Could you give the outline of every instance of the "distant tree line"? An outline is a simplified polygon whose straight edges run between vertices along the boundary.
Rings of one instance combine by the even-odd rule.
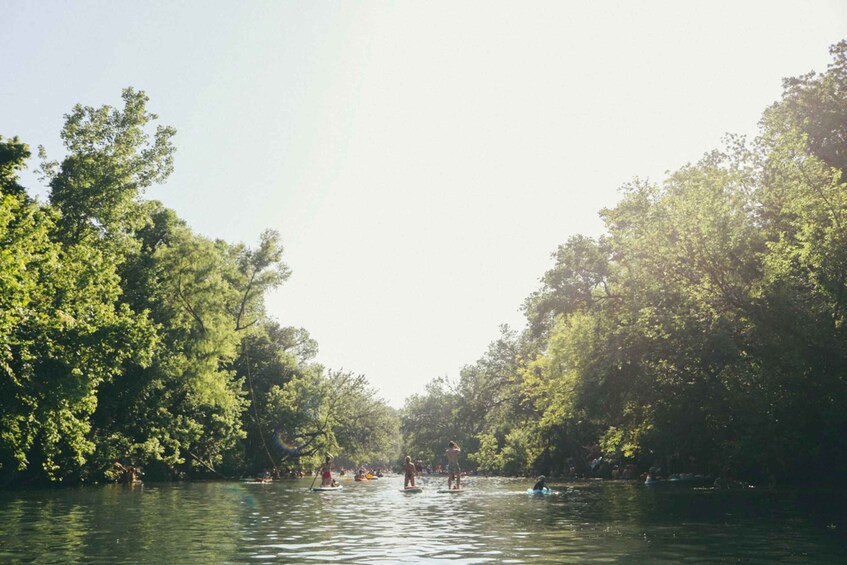
[[[614,466],[661,467],[666,472],[733,473],[750,481],[841,480],[847,471],[847,167],[847,40],[830,48],[833,59],[826,72],[785,79],[782,98],[764,111],[756,140],[728,136],[723,147],[671,174],[660,184],[636,180],[625,186],[620,204],[600,212],[607,228],[600,238],[574,236],[558,248],[540,286],[524,303],[528,328],[520,333],[504,328],[501,336],[476,363],[465,367],[456,381],[437,380],[406,402],[401,422],[407,450],[438,464],[450,438],[464,446],[469,464],[481,472],[516,474],[533,472],[609,474]],[[592,470],[588,463],[602,457],[604,464]]]
[[[38,202],[20,183],[19,173],[31,155],[28,146],[16,138],[0,139],[0,485],[92,482],[124,479],[140,470],[148,478],[232,477],[265,470],[281,472],[314,465],[328,451],[355,461],[389,461],[399,456],[399,414],[378,398],[362,376],[331,370],[313,362],[318,346],[305,329],[283,326],[266,314],[263,296],[289,278],[278,233],[266,230],[255,248],[202,237],[162,203],[142,198],[146,188],[165,180],[173,170],[173,128],[158,125],[143,92],[125,89],[122,108],[79,106],[66,115],[61,137],[68,154],[59,161],[48,161],[42,149],[40,171],[49,187],[48,203]]]

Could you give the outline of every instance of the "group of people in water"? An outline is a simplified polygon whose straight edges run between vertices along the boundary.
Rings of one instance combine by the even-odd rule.
[[[447,460],[448,484],[448,489],[461,489],[461,468],[459,462],[459,456],[461,449],[457,443],[451,440],[445,452],[445,456]],[[412,462],[411,456],[406,456],[403,467],[405,475],[404,488],[416,488],[415,480],[417,475],[423,472],[423,461]],[[332,477],[333,465],[333,459],[332,455],[327,455],[319,470],[321,478],[321,487],[335,487],[339,486],[336,480]],[[370,473],[362,466],[356,473],[356,480],[375,478],[382,474]]]
[[[321,486],[337,486],[337,482],[332,477],[334,459],[331,455],[327,455],[324,462],[321,466],[318,471],[322,479]],[[369,470],[363,466],[354,471],[354,479],[358,481],[363,480],[371,480],[383,476],[382,470],[375,469]],[[342,467],[338,474],[343,476],[347,474],[347,470]]]
[[[461,449],[457,443],[451,440],[445,453],[447,461],[448,481],[448,489],[453,489],[457,490],[461,489],[461,468],[458,460]],[[413,464],[411,456],[406,455],[404,465],[404,489],[416,488],[415,480],[417,475],[421,473],[423,469],[423,463],[419,460]],[[453,485],[455,480],[455,487]]]
[[[447,464],[448,483],[447,490],[461,490],[461,467],[459,463],[459,457],[461,453],[461,449],[457,442],[450,440],[445,453]],[[406,456],[403,464],[404,478],[404,489],[417,489],[416,477],[423,472],[423,464],[420,460],[413,462],[411,456]],[[333,459],[331,455],[327,455],[324,463],[320,469],[322,487],[338,487],[338,482],[332,478]],[[545,475],[541,475],[533,487],[534,491],[543,491],[547,488]],[[371,476],[363,466],[357,471],[356,478]]]
[[[461,482],[462,470],[459,462],[459,458],[462,451],[457,442],[450,440],[444,454],[447,464],[446,473],[448,475],[447,490],[462,490]],[[424,469],[422,460],[413,461],[411,456],[406,456],[403,463],[404,481],[404,489],[417,489],[416,477],[423,473]],[[334,460],[332,455],[326,455],[325,459],[318,471],[321,478],[321,488],[336,488],[340,486],[337,480],[332,476]],[[383,474],[376,470],[369,472],[364,466],[356,470],[355,480],[368,480],[379,477]],[[545,475],[541,475],[533,487],[533,491],[543,491],[547,488]],[[345,474],[344,468],[340,474]]]

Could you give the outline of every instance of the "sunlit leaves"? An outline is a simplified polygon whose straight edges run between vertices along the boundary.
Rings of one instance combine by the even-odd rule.
[[[847,186],[844,182],[847,105],[847,41],[832,48],[834,61],[825,74],[786,79],[783,99],[768,109],[762,122],[762,135],[752,144],[739,137],[727,137],[723,150],[708,152],[699,162],[683,166],[660,184],[636,180],[624,187],[621,202],[601,213],[608,231],[601,238],[571,237],[554,255],[555,263],[525,304],[529,325],[526,336],[535,346],[499,379],[480,362],[463,370],[459,398],[440,397],[458,413],[474,414],[469,426],[478,433],[479,450],[469,458],[482,467],[489,458],[511,473],[548,465],[565,471],[573,461],[578,472],[595,472],[580,463],[600,454],[616,464],[630,459],[643,467],[671,465],[666,471],[720,472],[730,461],[734,472],[760,478],[793,478],[803,473],[802,461],[827,459],[837,476],[845,470],[843,429],[847,422],[847,334]],[[518,405],[533,408],[491,427],[499,399],[520,391]],[[433,389],[428,399],[414,399],[416,411],[438,398]]]
[[[146,321],[118,303],[120,283],[114,267],[99,249],[78,245],[65,245],[49,240],[54,216],[21,196],[4,196],[0,208],[0,281],[2,306],[0,318],[0,368],[2,372],[2,417],[5,423],[0,464],[5,472],[25,469],[36,459],[49,477],[57,478],[79,470],[93,449],[88,433],[90,426],[88,419],[97,406],[96,394],[100,385],[119,375],[121,364],[131,360],[142,365],[149,361],[153,330]]]
[[[33,479],[117,479],[126,467],[144,467],[151,478],[187,477],[197,473],[245,472],[280,463],[282,452],[273,448],[283,436],[300,445],[290,467],[326,449],[387,462],[396,456],[399,445],[397,415],[368,388],[364,378],[310,364],[318,346],[304,329],[285,327],[269,319],[263,306],[266,293],[282,284],[290,274],[278,232],[263,231],[256,247],[209,239],[193,232],[173,211],[142,198],[146,188],[166,180],[173,169],[173,128],[153,125],[158,117],[148,111],[146,94],[131,88],[124,90],[122,108],[77,106],[66,116],[61,136],[68,154],[59,161],[48,161],[42,149],[41,171],[50,186],[50,204],[44,206],[30,200],[16,178],[30,152],[17,138],[0,142],[0,473],[2,481],[15,480],[16,473],[25,472]]]
[[[171,140],[175,132],[171,127],[158,126],[152,136],[147,131],[148,125],[158,117],[146,110],[147,96],[142,92],[127,87],[122,94],[124,105],[122,110],[106,106],[98,108],[78,105],[65,118],[62,139],[69,154],[60,162],[48,162],[42,150],[42,170],[50,183],[50,200],[62,213],[61,226],[66,237],[75,242],[90,229],[102,230],[115,236],[120,232],[140,227],[146,219],[139,213],[139,198],[145,189],[155,183],[164,181],[173,170],[173,147]]]

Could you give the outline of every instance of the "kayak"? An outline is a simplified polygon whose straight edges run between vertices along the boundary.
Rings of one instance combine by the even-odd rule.
[[[398,489],[402,492],[409,493],[420,493],[424,490],[423,489],[422,487],[407,487],[409,488]]]
[[[339,485],[340,486],[332,487],[315,487],[310,490],[318,492],[333,491],[337,491],[343,489],[343,486]]]
[[[541,489],[536,489],[528,488],[526,492],[527,492],[527,494],[542,495],[551,494],[554,492],[552,490],[546,487],[545,487]]]

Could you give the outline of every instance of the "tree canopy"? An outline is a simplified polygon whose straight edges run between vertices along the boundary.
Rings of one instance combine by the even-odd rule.
[[[175,129],[154,124],[159,118],[148,110],[145,92],[125,89],[122,108],[77,106],[66,116],[61,136],[67,153],[61,160],[49,161],[42,148],[40,169],[50,188],[46,205],[29,198],[18,177],[31,152],[21,140],[0,138],[0,485],[60,481],[72,483],[119,479],[137,468],[153,479],[230,476],[267,470],[282,471],[315,464],[328,450],[364,462],[374,459],[389,461],[398,458],[399,426],[396,413],[370,389],[364,377],[328,370],[312,361],[318,348],[305,329],[284,326],[266,314],[263,297],[290,277],[279,234],[266,229],[255,247],[204,238],[159,202],[144,199],[144,190],[167,179],[173,169]]]
[[[279,234],[267,229],[253,246],[203,237],[163,203],[143,198],[146,188],[166,180],[174,168],[174,128],[160,125],[144,92],[126,88],[121,108],[74,106],[60,134],[67,154],[51,162],[41,149],[41,171],[50,189],[46,204],[29,196],[19,177],[32,152],[23,140],[0,137],[0,485],[116,480],[141,467],[150,478],[232,477],[266,470],[285,471],[316,465],[327,452],[349,463],[398,463],[404,454],[440,465],[449,439],[461,444],[471,471],[504,474],[536,473],[620,476],[622,469],[734,474],[756,481],[788,481],[805,477],[813,461],[818,481],[839,478],[847,471],[847,225],[847,40],[831,47],[833,61],[825,72],[785,79],[783,97],[764,111],[756,139],[727,136],[723,145],[657,182],[636,179],[622,187],[620,202],[600,212],[606,229],[600,237],[572,236],[554,251],[552,265],[524,304],[525,329],[501,328],[500,336],[454,379],[437,378],[398,411],[387,405],[362,375],[327,368],[314,361],[318,346],[306,329],[287,326],[266,313],[264,297],[291,276]]]
[[[408,444],[436,460],[447,435],[464,436],[474,448],[468,460],[481,471],[499,473],[569,473],[617,476],[625,466],[661,468],[665,472],[734,473],[749,480],[784,481],[803,478],[814,460],[818,479],[835,479],[847,471],[843,430],[847,424],[847,303],[847,160],[847,40],[832,47],[833,62],[827,71],[784,80],[784,96],[764,112],[759,136],[752,141],[728,135],[723,147],[674,172],[660,183],[635,180],[623,187],[620,203],[601,212],[606,230],[600,238],[573,236],[553,253],[554,266],[542,276],[540,288],[525,300],[527,326],[524,332],[505,334],[475,363],[467,366],[453,387],[434,386],[406,403],[403,419]],[[436,413],[448,422],[463,422],[459,430],[443,429],[435,439],[426,434],[436,428],[427,418]]]

